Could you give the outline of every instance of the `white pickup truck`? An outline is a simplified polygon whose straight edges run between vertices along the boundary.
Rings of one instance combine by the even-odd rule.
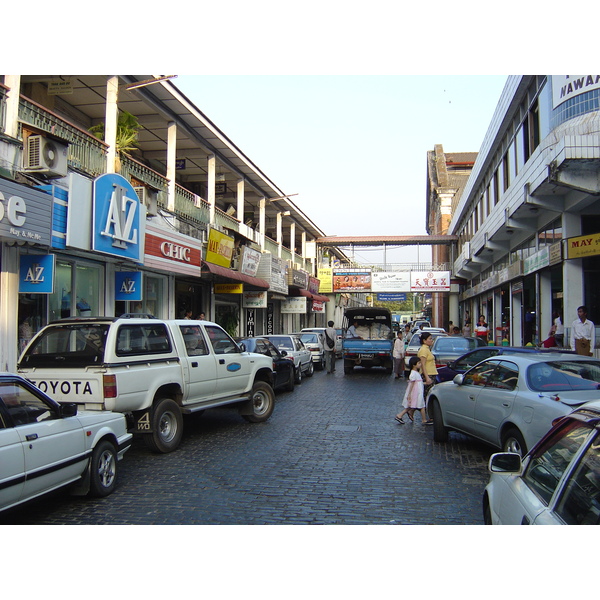
[[[97,317],[65,319],[48,324],[33,338],[20,357],[17,371],[58,402],[74,402],[89,410],[110,410],[126,414],[132,431],[143,435],[152,451],[165,453],[175,450],[180,443],[183,429],[183,415],[226,404],[239,403],[240,414],[249,422],[261,422],[269,419],[274,407],[272,358],[243,351],[219,325],[205,321]]]

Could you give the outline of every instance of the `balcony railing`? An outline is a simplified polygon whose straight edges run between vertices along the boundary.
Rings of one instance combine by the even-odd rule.
[[[175,190],[175,213],[184,216],[193,221],[200,224],[208,224],[210,221],[210,205],[205,200],[189,191],[176,183]]]
[[[58,115],[25,97],[20,96],[19,113],[20,124],[19,137],[22,137],[22,125],[26,124],[65,140],[69,144],[68,157],[68,164],[72,169],[84,172],[95,177],[106,172],[106,156],[107,146],[100,140],[88,132],[64,120]]]
[[[239,232],[239,221],[218,208],[215,208],[215,224],[233,231]]]

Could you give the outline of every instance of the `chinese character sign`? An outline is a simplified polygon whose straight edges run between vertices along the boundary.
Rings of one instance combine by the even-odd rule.
[[[436,272],[430,271],[426,272],[411,271],[410,292],[446,292],[450,291],[450,271]]]

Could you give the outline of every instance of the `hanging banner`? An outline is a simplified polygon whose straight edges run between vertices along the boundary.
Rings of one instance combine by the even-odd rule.
[[[320,281],[320,288],[319,286],[320,293],[333,293],[333,269],[329,268],[319,268],[317,276]]]
[[[371,269],[360,269],[342,270],[334,269],[333,274],[333,292],[343,292],[348,291],[362,292],[371,291]]]
[[[313,299],[312,304],[311,312],[316,313],[325,313],[325,303],[320,301],[314,300]]]
[[[406,292],[410,291],[410,272],[372,272],[372,291],[377,292]]]
[[[243,294],[243,283],[220,284],[214,283],[214,294]]]
[[[224,267],[230,268],[233,255],[234,243],[234,239],[214,229],[210,228],[205,261]]]
[[[120,271],[115,273],[115,301],[139,301],[143,300],[142,272],[126,272]]]
[[[243,295],[243,302],[242,304],[243,308],[267,308],[267,291],[246,291]]]
[[[415,292],[439,292],[450,291],[450,271],[436,272],[429,271],[427,272],[423,272],[411,271],[411,287],[410,291]]]
[[[281,302],[281,314],[305,314],[307,311],[307,297],[293,297]]]
[[[261,252],[253,249],[247,246],[243,246],[240,251],[240,266],[238,270],[242,273],[249,276],[256,277],[257,275],[258,268],[261,258]]]
[[[20,255],[20,262],[19,293],[34,294],[52,294],[54,290],[55,255],[51,254],[49,255]]]

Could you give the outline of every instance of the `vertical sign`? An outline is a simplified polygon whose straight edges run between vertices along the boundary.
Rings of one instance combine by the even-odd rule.
[[[246,312],[247,317],[246,320],[246,333],[247,337],[254,337],[255,333],[255,309],[248,309]]]

